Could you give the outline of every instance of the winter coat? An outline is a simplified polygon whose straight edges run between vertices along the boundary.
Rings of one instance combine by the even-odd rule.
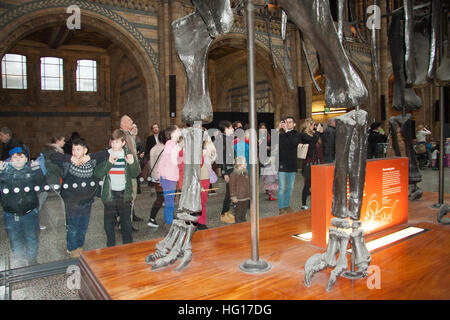
[[[222,160],[221,158],[222,163],[218,163],[221,169],[222,176],[229,175],[233,172],[234,166],[234,160],[235,156],[234,151],[234,135],[228,135],[222,134],[221,137],[223,138],[216,138],[215,143],[218,153],[220,149],[222,154]],[[222,141],[222,146],[216,144]]]
[[[111,185],[111,179],[109,173],[114,164],[111,163],[108,158],[96,166],[94,172],[95,177],[102,179],[103,183],[101,193],[101,198],[103,202],[109,202],[113,200]],[[125,160],[125,178],[126,180],[123,201],[132,201],[133,197],[133,193],[132,180],[138,177],[140,172],[139,169],[139,163],[137,157],[133,155],[134,159],[133,165],[128,164]],[[133,153],[128,149],[124,147],[124,152],[125,156]]]
[[[159,161],[160,161],[158,168],[160,174],[160,178],[172,181],[179,181],[179,170],[178,166],[179,162],[179,153],[181,149],[179,145],[170,139],[165,145],[164,150]]]
[[[65,201],[74,202],[80,205],[91,203],[93,202],[98,190],[98,180],[94,175],[94,170],[98,162],[101,162],[109,158],[109,154],[107,150],[103,150],[93,154],[89,154],[91,160],[82,165],[76,166],[71,161],[71,155],[55,153],[50,155],[50,160],[61,168],[62,172],[62,178],[63,188],[61,190],[61,196]],[[67,189],[63,186],[67,184]]]
[[[164,149],[164,144],[160,143],[158,143],[150,149],[150,154],[149,167],[151,171],[151,178],[152,182],[159,182],[159,176],[160,178],[159,169],[159,165],[161,162],[162,153]]]
[[[304,163],[314,163],[318,162],[318,153],[316,147],[316,145],[318,142],[321,134],[319,132],[315,132],[312,136],[306,133],[307,132],[303,132],[301,133],[300,134],[300,143],[309,145],[306,159],[305,159]]]
[[[377,143],[386,143],[387,141],[387,136],[378,132],[371,130],[370,129],[368,140],[368,147],[367,158],[378,158],[384,156],[378,151],[377,147]]]
[[[244,140],[245,141],[240,141],[236,143],[234,147],[235,153],[235,157],[241,156],[245,157],[247,165],[247,172],[250,172],[249,153],[249,144],[248,142]]]
[[[41,149],[41,153],[44,155],[45,161],[45,166],[47,169],[46,179],[48,184],[53,185],[60,185],[61,181],[60,180],[62,177],[62,171],[60,167],[52,162],[50,159],[50,155],[56,153],[64,154],[64,150],[56,145],[52,144],[47,144]]]
[[[4,170],[0,170],[0,191],[0,199],[4,212],[13,213],[19,216],[25,215],[34,209],[39,207],[39,201],[35,187],[43,188],[45,184],[45,178],[39,166],[30,167],[30,163],[26,163],[24,167],[20,170],[18,170],[11,165],[11,163],[6,163],[6,166]],[[8,192],[3,191],[8,188]],[[19,191],[16,194],[15,189]]]
[[[297,147],[300,141],[300,137],[299,133],[295,130],[291,130],[283,133],[280,132],[279,137],[279,172],[297,172]]]
[[[235,200],[240,201],[250,200],[250,184],[248,175],[240,173],[237,173],[235,170],[230,176],[230,180],[229,184],[230,190],[230,196],[231,200]]]

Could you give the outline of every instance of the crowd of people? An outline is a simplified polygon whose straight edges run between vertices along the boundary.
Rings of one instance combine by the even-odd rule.
[[[0,195],[5,226],[14,258],[27,264],[36,263],[38,248],[39,212],[49,193],[54,191],[61,200],[65,217],[67,254],[73,258],[79,257],[83,249],[91,212],[91,208],[96,196],[102,199],[104,210],[104,229],[108,247],[116,245],[115,228],[119,225],[123,244],[133,242],[134,221],[142,221],[133,213],[142,180],[155,190],[156,198],[151,206],[147,226],[154,228],[159,227],[155,217],[163,207],[164,227],[170,227],[174,218],[176,197],[183,188],[184,156],[183,132],[181,127],[172,124],[162,131],[156,122],[151,127],[151,133],[143,144],[139,138],[137,126],[129,116],[125,115],[120,119],[119,128],[113,131],[109,140],[109,147],[94,153],[89,153],[88,142],[75,131],[66,142],[65,135],[55,135],[42,149],[38,158],[32,161],[29,148],[21,141],[15,138],[8,127],[0,128],[0,139],[3,145],[0,164]],[[273,138],[264,122],[258,125],[257,142],[260,157],[258,165],[267,199],[278,202],[279,214],[297,211],[291,207],[291,199],[300,162],[304,182],[301,194],[301,210],[308,210],[307,200],[311,193],[311,165],[331,163],[335,160],[336,120],[331,118],[325,126],[310,118],[302,120],[298,131],[295,117],[288,116],[282,119],[275,129],[278,135],[278,143],[272,143]],[[215,133],[203,135],[200,169],[201,199],[201,210],[198,214],[197,230],[207,229],[206,207],[208,195],[217,192],[214,187],[220,174],[225,184],[225,190],[220,219],[223,223],[237,223],[244,222],[250,206],[250,148],[251,130],[238,121],[233,123],[223,119]],[[380,122],[374,122],[368,129],[368,158],[385,157],[383,146],[388,141]],[[431,132],[420,126],[417,135],[417,152],[426,141]],[[298,145],[308,145],[306,154],[299,162]]]

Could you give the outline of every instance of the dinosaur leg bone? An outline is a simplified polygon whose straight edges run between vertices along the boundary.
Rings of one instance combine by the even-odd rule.
[[[326,81],[325,96],[326,105],[333,107],[338,107],[343,106],[347,107],[359,105],[361,101],[366,99],[368,95],[367,90],[361,79],[357,73],[352,67],[337,34],[336,29],[332,20],[329,4],[327,0],[279,0],[278,3],[305,36],[307,36],[315,48],[318,52],[321,59],[324,63],[324,67],[327,77]]]
[[[364,238],[364,233],[363,229],[359,229],[351,233],[353,248],[352,248],[355,252],[355,262],[358,272],[362,272],[363,276],[367,276],[367,272],[366,272],[371,261],[371,256],[366,246]]]
[[[336,230],[336,235],[339,240],[339,256],[336,267],[331,273],[327,288],[327,291],[330,291],[334,285],[336,281],[338,276],[344,272],[348,268],[347,254],[347,250],[348,244],[350,237],[347,233],[340,230]]]
[[[182,250],[181,249],[182,258],[181,262],[175,270],[176,271],[180,271],[186,267],[190,262],[192,259],[192,249],[191,242],[193,234],[195,230],[195,227],[191,224],[186,226],[187,228],[187,234]]]
[[[311,280],[315,273],[319,272],[327,267],[327,264],[324,259],[324,254],[319,254],[319,253],[312,256],[306,261],[304,271],[305,269],[305,286],[309,287],[310,285]]]
[[[174,220],[171,228],[175,229],[174,235],[167,242],[167,247],[170,253],[162,257],[153,264],[152,270],[154,270],[167,266],[173,258],[174,254],[175,254],[175,260],[178,253],[175,253],[177,249],[177,245],[184,240],[185,232],[184,223],[178,220]],[[181,247],[181,245],[178,246]]]

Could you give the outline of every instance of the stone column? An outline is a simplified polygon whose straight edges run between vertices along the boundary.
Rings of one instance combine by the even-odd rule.
[[[63,71],[64,83],[63,81],[64,89],[64,100],[65,108],[70,108],[75,104],[76,84],[76,76],[77,62],[76,58],[72,57],[65,57],[63,64]]]
[[[27,56],[27,71],[28,69],[27,75],[29,98],[29,106],[39,106],[40,104],[39,93],[41,81],[40,80],[40,57],[34,54]]]

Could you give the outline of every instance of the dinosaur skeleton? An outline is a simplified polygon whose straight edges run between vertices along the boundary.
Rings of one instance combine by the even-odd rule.
[[[178,208],[175,213],[175,218],[165,238],[156,245],[156,253],[149,254],[145,260],[147,264],[152,264],[152,271],[172,264],[178,259],[183,259],[175,271],[180,271],[188,265],[192,258],[192,251],[191,240],[198,220],[197,216],[201,209],[200,167],[202,150],[202,142],[206,134],[197,123],[203,122],[207,123],[212,121],[213,113],[208,87],[207,74],[207,56],[208,50],[214,38],[229,31],[233,23],[233,13],[231,9],[229,0],[192,0],[195,7],[195,12],[172,22],[172,27],[176,51],[185,68],[188,82],[187,100],[181,114],[182,121],[188,123],[194,123],[194,126],[182,130],[185,162],[183,177],[183,186]]]
[[[367,134],[365,129],[367,125],[367,112],[363,110],[352,110],[351,112],[336,118],[336,149],[341,151],[336,154],[333,188],[332,214],[335,218],[330,221],[332,225],[329,230],[329,238],[326,252],[322,254],[315,254],[307,260],[304,268],[305,272],[305,285],[309,287],[314,274],[328,267],[333,268],[328,282],[327,291],[331,290],[340,275],[353,279],[367,276],[367,271],[371,258],[370,254],[365,245],[363,228],[361,230],[360,214],[362,203],[365,175],[367,144]],[[352,270],[347,270],[348,266],[347,249],[350,242],[352,249]],[[347,197],[347,179],[349,186],[349,197]],[[335,258],[339,252],[339,258]],[[350,225],[349,217],[352,221]]]
[[[202,131],[201,127],[195,126],[182,130],[184,149],[185,168],[183,178],[183,183],[181,196],[179,202],[179,207],[175,213],[176,218],[173,222],[166,237],[156,245],[156,252],[148,255],[145,260],[147,264],[152,264],[152,271],[173,264],[177,259],[182,259],[179,265],[175,270],[180,271],[189,264],[192,258],[192,250],[191,241],[196,225],[198,221],[197,214],[201,212],[201,205],[200,196],[202,192],[200,182],[200,168],[202,149],[201,150],[202,142],[208,133]]]
[[[357,107],[357,109],[344,116],[337,118],[337,142],[342,153],[337,155],[333,190],[334,194],[332,213],[337,217],[330,232],[330,241],[325,256],[312,256],[305,265],[305,282],[308,286],[314,273],[326,266],[335,266],[330,278],[328,289],[330,290],[339,275],[344,274],[347,267],[346,249],[350,241],[353,247],[353,259],[358,269],[356,276],[364,276],[371,259],[364,242],[364,234],[360,226],[359,218],[365,174],[366,148],[366,138],[367,112],[358,109],[361,101],[367,98],[368,92],[361,79],[352,67],[346,55],[332,20],[328,0],[278,0],[279,5],[291,18],[294,24],[308,37],[323,61],[326,75],[325,99],[327,106],[340,107]],[[187,100],[181,115],[182,122],[193,122],[197,121],[210,122],[212,118],[212,108],[208,88],[206,63],[208,50],[214,38],[229,31],[233,23],[233,14],[229,0],[214,0],[208,1],[192,0],[195,7],[195,12],[173,22],[172,27],[176,51],[185,68],[188,82]],[[183,258],[176,270],[181,270],[192,260],[192,252],[190,243],[197,219],[195,215],[199,211],[200,203],[199,164],[185,165],[183,190],[175,220],[166,238],[157,245],[157,251],[146,258],[147,263],[153,263],[152,270],[174,263],[177,259]],[[405,94],[416,79],[413,52],[414,48],[412,30],[412,0],[404,0],[405,33],[404,40],[394,27],[390,28],[390,39],[401,40],[405,43],[405,52],[395,51],[392,55],[395,78],[394,105],[400,105],[405,111]],[[183,131],[187,160],[196,155],[195,147],[202,144],[194,138],[199,128],[190,128]],[[348,177],[350,186],[350,201],[347,209],[346,185]],[[411,91],[412,107],[420,107],[421,102],[416,100]],[[352,233],[344,229],[350,229],[349,223],[341,222],[348,218],[352,219]],[[333,257],[338,251],[339,257],[335,264]],[[285,40],[285,26],[283,26],[283,40]],[[393,17],[393,23],[400,23]],[[403,45],[395,45],[397,50]]]
[[[197,121],[210,122],[213,116],[211,102],[209,95],[206,64],[208,50],[214,38],[229,31],[233,23],[233,13],[231,9],[229,0],[214,0],[208,1],[192,0],[195,7],[195,12],[172,22],[172,27],[176,51],[185,68],[188,82],[187,100],[181,114],[181,121],[191,123]],[[359,77],[350,64],[338,37],[332,21],[328,1],[324,0],[310,0],[304,1],[280,0],[280,5],[285,12],[291,16],[298,28],[308,36],[318,52],[325,60],[325,70],[328,76],[326,86],[325,98],[328,105],[339,106],[354,106],[359,105],[360,100],[367,98],[367,90]],[[190,243],[197,219],[195,214],[201,210],[199,174],[199,162],[194,162],[190,165],[185,165],[183,176],[183,189],[175,219],[167,236],[158,244],[156,253],[147,256],[146,262],[153,264],[152,270],[174,263],[177,259],[182,258],[182,262],[176,269],[181,270],[190,262],[192,255]],[[198,156],[194,148],[201,145],[200,140],[193,138],[201,128],[188,128],[183,131],[185,158],[190,159]],[[283,26],[283,40],[285,40],[285,26]]]
[[[426,86],[430,80],[439,79],[436,75],[436,53],[440,20],[440,12],[442,8],[440,0],[433,0],[431,6],[428,10],[431,14],[415,14],[413,6],[414,0],[404,0],[404,9],[393,15],[388,34],[394,78],[393,108],[403,113],[389,119],[390,129],[393,142],[393,146],[396,156],[401,156],[397,132],[400,131],[405,145],[406,155],[409,160],[409,200],[419,200],[422,196],[422,190],[416,185],[422,180],[412,142],[412,115],[406,112],[416,110],[422,107],[422,100],[415,94],[414,87]],[[418,15],[420,19],[416,19]]]

